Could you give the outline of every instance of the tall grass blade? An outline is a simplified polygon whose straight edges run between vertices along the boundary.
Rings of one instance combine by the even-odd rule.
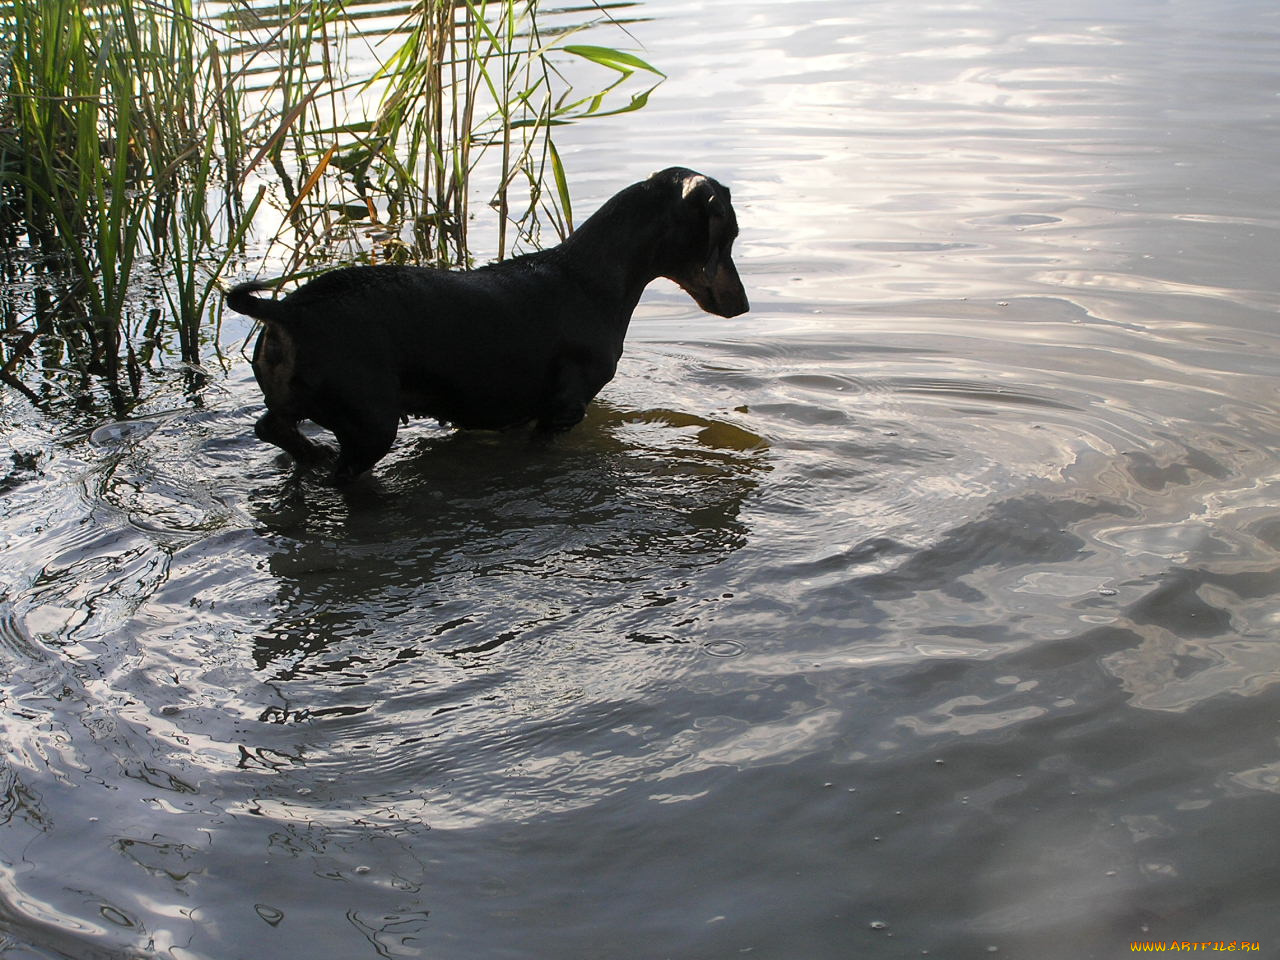
[[[85,377],[101,373],[118,395],[123,371],[137,392],[140,365],[162,360],[173,337],[182,361],[198,363],[211,343],[205,330],[221,315],[213,300],[232,264],[270,263],[272,272],[305,273],[334,262],[388,260],[467,265],[474,258],[473,239],[498,256],[537,243],[544,219],[562,236],[574,225],[568,178],[552,133],[563,124],[640,109],[654,87],[630,83],[637,74],[661,83],[662,73],[634,54],[599,45],[564,42],[587,26],[570,22],[545,31],[537,0],[423,0],[392,10],[360,0],[278,0],[256,7],[248,0],[8,0],[0,6],[0,252],[0,270],[35,290],[36,310],[0,310],[12,349],[3,365],[8,380],[41,357],[48,376],[67,366]],[[564,58],[606,71],[609,80],[587,93],[570,91],[556,62]],[[606,19],[621,4],[594,4]]]

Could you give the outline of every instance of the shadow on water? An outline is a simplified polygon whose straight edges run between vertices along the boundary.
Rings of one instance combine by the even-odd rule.
[[[345,491],[325,486],[313,476],[296,474],[252,493],[250,508],[271,546],[266,567],[278,583],[278,606],[286,616],[255,639],[255,660],[280,678],[344,668],[327,659],[336,647],[358,647],[364,673],[431,652],[467,668],[494,658],[507,643],[600,635],[640,643],[688,643],[676,617],[657,629],[641,611],[683,604],[681,589],[696,570],[716,564],[745,543],[749,532],[739,516],[767,466],[766,442],[738,427],[668,410],[628,412],[597,403],[571,439],[541,439],[525,431],[497,434],[461,432],[415,439],[383,468]]]

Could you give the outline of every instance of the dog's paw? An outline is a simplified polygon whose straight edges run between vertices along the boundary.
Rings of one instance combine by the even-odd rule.
[[[340,465],[331,470],[328,476],[329,481],[333,486],[342,487],[349,485],[363,475],[368,470],[361,470],[357,471],[348,465]]]
[[[565,406],[538,421],[537,426],[541,431],[553,433],[562,433],[571,429],[583,420],[586,414],[586,403],[577,403]]]

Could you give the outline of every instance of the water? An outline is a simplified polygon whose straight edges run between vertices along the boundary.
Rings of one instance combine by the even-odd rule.
[[[249,432],[260,402],[245,363],[192,394],[178,372],[128,424],[43,416],[4,394],[12,461],[0,505],[4,759],[0,845],[0,957],[576,958],[1119,957],[1135,942],[1257,943],[1265,956],[1280,942],[1275,824],[1280,813],[1280,524],[1276,160],[1280,153],[1280,17],[1271,3],[797,3],[652,1],[630,28],[670,79],[642,113],[567,129],[560,140],[582,211],[651,169],[682,162],[730,182],[743,226],[739,260],[754,310],[730,322],[702,315],[675,287],[656,283],[638,313],[621,370],[583,425],[557,443],[411,427],[371,482],[342,493],[290,474]]]

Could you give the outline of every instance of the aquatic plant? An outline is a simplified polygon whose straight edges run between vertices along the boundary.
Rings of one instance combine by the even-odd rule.
[[[19,368],[37,356],[42,369],[103,378],[118,405],[138,392],[143,369],[168,354],[195,365],[216,348],[220,280],[230,266],[269,260],[283,273],[305,273],[319,263],[383,259],[451,265],[469,262],[471,228],[483,226],[499,259],[521,244],[536,244],[544,223],[561,236],[573,226],[566,173],[550,134],[559,124],[641,108],[661,74],[642,60],[616,49],[568,42],[581,30],[631,4],[596,5],[594,19],[549,28],[535,0],[425,0],[390,12],[365,0],[283,0],[263,5],[165,0],[10,0],[0,8],[0,264],[8,284],[0,305],[0,329],[6,349],[0,377],[34,397]],[[586,95],[575,93],[560,67],[572,62],[608,69],[611,83]],[[649,85],[627,81],[637,73],[650,77]]]

